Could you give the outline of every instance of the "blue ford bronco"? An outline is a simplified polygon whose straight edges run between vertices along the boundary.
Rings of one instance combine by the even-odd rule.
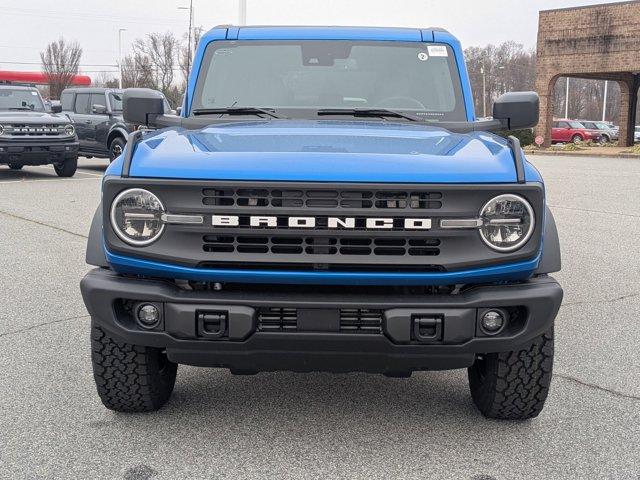
[[[102,201],[92,222],[86,260],[95,267],[81,281],[82,296],[90,314],[93,369],[99,395],[106,408],[124,412],[156,411],[171,397],[179,364],[229,369],[234,374],[254,374],[261,371],[362,371],[406,378],[414,371],[467,368],[471,397],[484,416],[505,419],[527,419],[540,414],[550,386],[553,357],[553,326],[564,292],[549,274],[560,269],[559,239],[540,174],[525,158],[516,137],[503,138],[488,132],[531,128],[538,122],[538,98],[534,92],[507,93],[495,101],[492,119],[475,118],[469,81],[460,42],[442,29],[220,26],[206,33],[199,43],[180,116],[165,115],[162,95],[147,89],[128,89],[123,96],[124,120],[143,127],[130,134],[123,152],[107,169],[102,186]]]

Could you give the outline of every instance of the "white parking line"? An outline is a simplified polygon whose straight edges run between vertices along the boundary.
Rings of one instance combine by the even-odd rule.
[[[104,175],[85,171],[81,168],[78,168],[78,173],[82,173],[82,174],[94,176],[98,177],[102,177]],[[36,166],[29,166],[32,168],[44,168],[50,170],[54,170],[53,166],[47,165],[40,165]]]
[[[41,179],[27,180],[23,179],[13,180],[0,180],[0,184],[21,183],[25,183],[48,182],[64,182],[86,180],[96,180],[96,178],[90,177],[86,177],[82,178],[61,178]]]

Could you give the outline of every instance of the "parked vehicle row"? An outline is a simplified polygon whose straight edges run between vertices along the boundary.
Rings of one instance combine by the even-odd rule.
[[[569,142],[578,143],[588,141],[602,143],[618,142],[619,138],[619,129],[611,124],[602,121],[582,120],[559,119],[553,121],[551,136],[552,134],[552,143],[565,143]]]

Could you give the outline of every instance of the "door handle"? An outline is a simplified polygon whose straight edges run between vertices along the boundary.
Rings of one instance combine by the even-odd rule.
[[[94,123],[90,120],[87,120],[86,122],[87,124],[91,124]]]

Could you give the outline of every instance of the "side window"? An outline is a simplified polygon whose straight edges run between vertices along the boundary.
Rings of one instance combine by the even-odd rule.
[[[70,92],[67,92],[62,94],[60,99],[63,112],[64,111],[73,111],[74,99],[74,94]]]
[[[93,93],[90,98],[89,109],[90,113],[92,113],[92,109],[93,105],[98,105],[102,106],[106,108],[106,97],[104,93],[101,94],[97,93]]]
[[[90,113],[89,102],[90,98],[90,94],[86,93],[78,93],[76,96],[74,112],[81,114],[86,114]]]
[[[559,122],[555,121],[554,121],[552,125],[552,128],[558,128],[559,126]]]
[[[566,122],[558,122],[558,127],[561,128],[569,128],[569,124]]]

